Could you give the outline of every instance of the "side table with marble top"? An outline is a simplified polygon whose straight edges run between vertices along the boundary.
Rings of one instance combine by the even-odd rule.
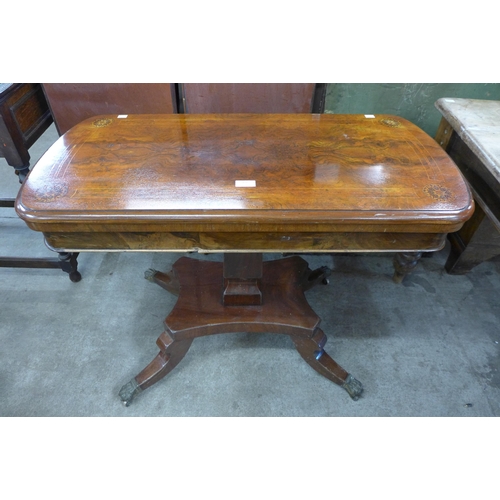
[[[464,274],[479,264],[500,255],[500,101],[472,99],[442,98],[435,103],[442,116],[436,137],[436,140],[450,156],[459,168],[469,184],[474,197],[476,208],[474,213],[458,232],[449,235],[451,251],[445,266],[449,274]]]

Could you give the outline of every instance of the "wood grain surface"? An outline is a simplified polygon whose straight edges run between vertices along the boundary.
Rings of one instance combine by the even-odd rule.
[[[386,115],[369,118],[363,115],[253,114],[229,114],[225,115],[130,115],[123,119],[113,115],[95,117],[83,122],[61,137],[37,163],[20,191],[16,206],[18,214],[33,229],[49,233],[170,233],[174,232],[231,233],[293,233],[446,233],[457,230],[472,213],[473,203],[469,190],[456,166],[438,144],[417,127],[402,118]],[[236,181],[253,181],[254,187],[238,187]]]

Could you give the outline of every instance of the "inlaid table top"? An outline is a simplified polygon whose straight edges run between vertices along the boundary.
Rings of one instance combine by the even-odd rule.
[[[470,193],[455,165],[435,141],[417,127],[402,118],[387,115],[227,114],[223,115],[155,115],[101,116],[86,120],[63,135],[38,162],[21,189],[16,206],[18,214],[33,229],[46,232],[201,231],[242,231],[261,232],[278,231],[327,232],[402,231],[446,233],[457,230],[472,213],[473,207]]]

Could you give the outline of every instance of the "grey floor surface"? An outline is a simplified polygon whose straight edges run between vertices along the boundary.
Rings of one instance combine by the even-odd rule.
[[[78,258],[83,280],[75,284],[59,269],[0,268],[0,416],[280,416],[500,416],[500,343],[499,318],[500,262],[485,262],[465,276],[450,276],[443,270],[448,248],[424,259],[402,285],[392,283],[392,254],[305,256],[312,267],[327,265],[334,269],[330,284],[307,291],[309,302],[322,319],[322,326],[329,339],[325,350],[364,385],[363,397],[353,402],[346,392],[312,370],[300,357],[288,336],[259,334],[217,335],[196,339],[186,357],[172,373],[142,394],[128,408],[122,405],[118,396],[119,389],[157,355],[156,339],[162,331],[162,323],[176,299],[143,278],[144,271],[151,267],[166,271],[182,253],[84,253]],[[0,208],[0,256],[55,257],[44,245],[42,235],[27,228],[11,208]],[[19,185],[11,167],[0,158],[0,197],[15,197]],[[32,165],[58,137],[53,125],[31,149]],[[201,259],[217,259],[221,256],[192,255]]]

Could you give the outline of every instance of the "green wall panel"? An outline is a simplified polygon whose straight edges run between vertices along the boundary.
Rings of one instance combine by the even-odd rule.
[[[434,107],[435,101],[442,97],[472,98],[479,99],[500,100],[500,84],[444,83],[435,84],[429,83],[353,84],[341,83],[328,84],[325,105],[325,112],[339,114],[391,114],[401,116],[416,124],[434,138],[442,115]]]

